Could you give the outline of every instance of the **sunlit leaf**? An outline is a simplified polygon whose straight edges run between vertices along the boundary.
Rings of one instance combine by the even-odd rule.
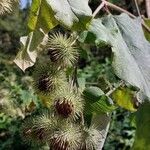
[[[132,111],[136,111],[137,109],[135,106],[135,100],[136,100],[134,92],[132,91],[128,88],[118,88],[117,90],[112,93],[112,99],[120,106],[128,110]]]
[[[28,26],[30,30],[30,31],[34,31],[36,29],[43,28],[41,29],[45,32],[47,32],[51,29],[58,24],[57,21],[54,16],[54,13],[51,8],[47,3],[46,0],[33,0],[31,7],[29,16],[28,21]]]
[[[30,34],[29,32],[28,36],[24,37],[21,38],[22,47],[18,54],[17,55],[14,61],[24,72],[26,68],[33,66],[36,60],[37,54],[40,46],[43,45],[44,45],[44,41],[47,36],[46,34],[48,33],[50,29],[51,29],[57,25],[57,20],[54,18],[53,13],[53,12],[46,2],[45,0],[33,0],[31,7],[28,24]]]

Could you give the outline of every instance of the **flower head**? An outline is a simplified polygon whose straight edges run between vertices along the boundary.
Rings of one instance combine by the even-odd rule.
[[[77,49],[74,45],[73,47],[74,41],[75,40],[71,37],[67,37],[67,35],[64,35],[60,33],[55,33],[50,36],[47,44],[48,54],[50,57],[51,61],[58,65],[59,66],[61,66],[63,68],[72,66],[76,61],[78,57],[78,54]]]
[[[7,12],[8,13],[10,13],[12,10],[12,6],[14,2],[18,2],[18,0],[0,0],[0,15],[2,15]]]
[[[60,92],[58,96],[54,99],[54,103],[55,103],[54,105],[56,110],[59,115],[65,118],[69,118],[76,119],[79,117],[83,110],[84,102],[80,95],[74,91],[72,90],[74,89],[65,89],[65,90]]]
[[[44,65],[37,66],[34,73],[33,77],[34,79],[34,85],[35,89],[37,92],[37,94],[44,95],[49,95],[59,90],[65,86],[67,84],[66,79],[64,72],[63,72],[57,68],[56,68],[50,64],[42,64]]]
[[[84,141],[82,141],[80,149],[83,150],[94,150],[98,149],[98,145],[101,140],[101,136],[100,136],[101,134],[99,130],[97,130],[93,125],[89,127],[90,128],[84,127],[84,128],[82,132],[83,132],[83,138],[82,136],[83,140]]]

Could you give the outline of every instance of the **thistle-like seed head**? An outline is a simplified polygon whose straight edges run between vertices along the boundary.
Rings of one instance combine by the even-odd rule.
[[[101,134],[99,130],[98,130],[93,126],[92,126],[88,128],[86,127],[84,127],[83,132],[82,139],[83,137],[82,141],[83,140],[80,147],[80,150],[96,150],[98,149],[98,145],[101,140],[100,138],[102,137],[100,136]]]
[[[69,90],[65,90],[61,92],[60,92],[59,96],[55,98],[54,102],[55,108],[58,114],[63,117],[66,118],[71,117],[69,118],[76,119],[79,117],[83,110],[83,107],[84,103],[82,98],[76,93],[72,90],[71,89]]]
[[[66,79],[64,72],[63,72],[54,66],[51,66],[51,64],[45,64],[41,66],[39,66],[37,67],[33,77],[34,79],[34,85],[35,89],[37,92],[37,94],[44,95],[50,95],[52,93],[56,92],[56,91],[61,89],[62,87],[63,89],[66,84],[67,84]]]
[[[33,141],[35,142],[36,141],[36,137],[33,133],[32,126],[33,128],[33,122],[31,118],[27,118],[29,119],[24,120],[24,122],[21,127],[21,135],[23,139],[25,142],[29,142],[29,143]]]
[[[28,120],[25,120],[24,124],[23,124],[21,132],[22,136],[23,137],[25,141],[34,143],[36,142],[41,143],[45,143],[47,142],[47,138],[53,133],[53,131],[57,128],[58,120],[56,116],[55,118],[53,114],[48,112],[45,112],[41,115],[37,116],[33,118],[29,118]]]
[[[50,36],[47,44],[48,54],[49,55],[52,62],[63,68],[72,66],[77,60],[78,56],[77,48],[74,45],[73,47],[74,41],[74,39],[70,37],[67,37],[67,35],[64,35],[60,33],[55,33]]]
[[[18,2],[18,0],[0,0],[0,15],[2,15],[7,12],[8,13],[10,13],[12,10],[12,6],[14,2]]]
[[[58,113],[59,114],[65,118],[67,118],[72,114],[74,110],[74,106],[72,102],[69,100],[69,102],[66,98],[62,98],[62,101],[61,99],[57,99],[56,102],[55,107]]]
[[[78,149],[81,142],[81,132],[79,127],[74,125],[71,123],[66,123],[68,124],[63,124],[58,130],[54,132],[52,136],[50,138],[50,145],[52,150],[76,150]]]

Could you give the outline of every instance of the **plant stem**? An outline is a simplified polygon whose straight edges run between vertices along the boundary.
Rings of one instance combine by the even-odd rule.
[[[120,87],[125,85],[124,81],[122,79],[121,81],[117,87],[115,87],[106,93],[106,96],[110,96],[114,91]]]
[[[73,42],[72,41],[71,46],[73,46],[76,42],[78,40],[79,36],[77,35]]]
[[[96,9],[93,13],[92,15],[93,17],[94,18],[105,5],[105,1],[102,1],[101,3]]]
[[[137,10],[138,16],[141,16],[140,10],[138,5],[137,0],[134,0],[135,5]]]
[[[127,14],[131,17],[134,18],[136,18],[136,16],[124,9],[116,5],[104,0],[102,0],[106,2],[104,3],[109,7],[117,11],[126,13]]]

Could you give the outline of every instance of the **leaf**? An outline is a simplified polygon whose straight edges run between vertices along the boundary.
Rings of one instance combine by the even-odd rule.
[[[30,33],[26,37],[22,37],[20,40],[22,44],[22,48],[21,49],[17,55],[14,61],[24,72],[26,68],[33,66],[36,60],[37,54],[41,46],[45,44],[45,40],[47,36],[46,34],[48,33],[50,29],[51,29],[57,25],[57,21],[53,16],[53,12],[49,6],[47,4],[45,0],[33,0],[30,12],[28,24],[29,29]]]
[[[25,69],[31,66],[33,66],[36,60],[37,54],[35,51],[30,51],[30,48],[29,50],[31,43],[31,41],[33,36],[33,32],[31,32],[28,36],[24,37],[22,37],[21,36],[20,41],[22,44],[22,48],[18,53],[14,61],[18,66],[19,67],[24,71],[25,71]]]
[[[87,87],[83,92],[85,98],[92,102],[94,102],[98,101],[101,96],[104,95],[104,92],[99,88],[95,86],[89,86],[91,87]]]
[[[116,56],[117,54],[119,59],[118,60],[115,56],[114,58],[114,64],[113,64],[117,75],[124,80],[128,82],[132,85],[138,87],[146,96],[150,97],[150,75],[149,77],[150,71],[150,43],[145,39],[141,24],[141,20],[140,22],[139,19],[132,19],[128,16],[125,14],[121,14],[123,15],[117,16],[115,18],[116,22],[122,35],[124,41],[124,45],[122,42],[119,36],[118,37],[118,47],[120,44],[120,49],[117,47],[113,49],[114,53],[116,53]]]
[[[105,141],[106,140],[110,125],[111,117],[110,113],[109,115],[107,114],[102,114],[100,115],[95,115],[92,119],[91,125],[92,124],[94,124],[100,132],[100,133],[99,137],[100,135],[100,140],[98,144],[97,150],[102,150],[104,145]]]
[[[86,104],[85,102],[85,113],[88,114],[100,114],[110,112],[114,110],[115,108],[116,110],[116,106],[114,105],[112,100],[104,94],[102,90],[97,87],[88,87],[90,88],[86,88],[83,92]]]
[[[142,105],[138,110],[136,116],[136,125],[137,129],[136,130],[135,141],[133,145],[133,150],[149,150],[150,148],[150,133],[149,135],[150,131],[150,116],[149,118],[150,112],[150,102],[145,101]]]
[[[87,114],[88,112],[91,113],[92,112],[98,114],[105,113],[109,113],[116,109],[116,107],[111,99],[106,96],[102,96],[99,100],[99,101],[92,103],[88,103],[87,106],[88,106],[87,109],[88,107]]]
[[[137,108],[135,108],[135,94],[128,88],[121,88],[123,87],[119,88],[112,93],[112,99],[120,106],[128,110],[133,111],[133,112],[137,110]]]
[[[150,33],[144,28],[143,28],[146,39],[150,42]],[[145,17],[144,21],[146,25],[150,28],[150,19],[146,18]]]
[[[92,33],[95,38],[95,43],[100,46],[104,44],[107,44],[111,46],[113,54],[114,54],[113,58],[113,62],[112,64],[115,72],[118,77],[134,86],[138,87],[146,96],[150,97],[150,75],[149,77],[150,71],[150,43],[145,39],[143,31],[142,32],[141,22],[138,18],[136,19],[132,19],[126,14],[122,14],[118,16],[107,15],[109,16],[102,18],[104,19],[94,19],[88,29],[89,33]],[[85,40],[88,38],[86,36]]]
[[[71,29],[77,29],[82,30],[82,28],[85,28],[88,22],[91,20],[92,16],[92,12],[89,6],[88,5],[88,0],[82,0],[84,1],[79,0],[73,1],[75,0],[56,0],[54,1],[50,0],[46,0],[47,2],[54,12],[55,15],[54,15],[57,20],[62,24],[68,28]]]
[[[43,28],[41,29],[45,32],[47,32],[58,24],[57,20],[54,17],[54,13],[51,8],[48,4],[46,0],[33,0],[31,7],[29,16],[28,21],[28,29],[29,27],[30,31],[34,31],[36,29]]]
[[[83,42],[87,43],[91,43],[95,42],[98,45],[102,47],[104,45],[111,45],[111,38],[112,38],[110,33],[108,29],[102,24],[102,20],[100,18],[98,19],[93,19],[88,28],[88,31],[89,32],[85,31],[80,34],[79,41],[83,43]]]

